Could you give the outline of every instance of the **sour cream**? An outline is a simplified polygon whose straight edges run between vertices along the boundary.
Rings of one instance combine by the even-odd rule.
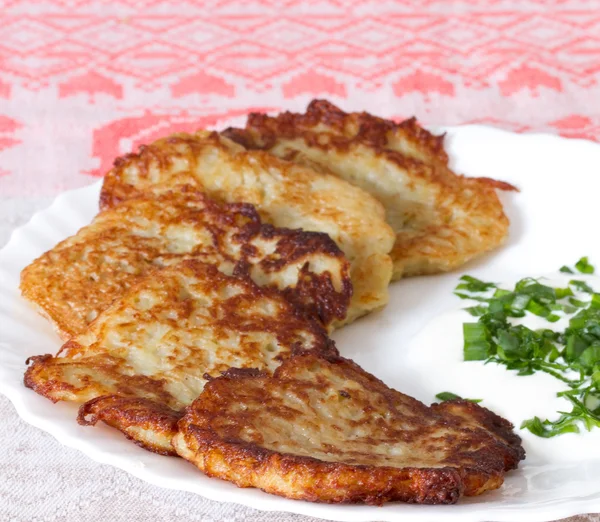
[[[568,389],[566,384],[543,372],[528,376],[518,376],[516,371],[507,370],[505,366],[481,361],[463,361],[463,323],[478,321],[462,309],[470,305],[468,301],[460,301],[457,297],[455,307],[434,318],[411,339],[402,358],[406,366],[425,379],[424,387],[431,391],[432,399],[438,392],[449,391],[464,397],[483,399],[481,404],[511,421],[515,426],[515,431],[522,437],[527,453],[527,462],[533,464],[581,461],[591,457],[600,458],[600,427],[587,432],[582,424],[580,434],[565,434],[547,439],[534,435],[527,430],[519,429],[522,421],[537,416],[543,419],[556,420],[560,415],[559,411],[571,411],[573,405],[565,399],[557,397],[556,393]],[[553,324],[540,317],[527,313],[526,317],[510,319],[515,324],[522,324],[532,329],[550,329],[560,332],[568,326],[570,315],[566,315]],[[541,283],[555,287],[566,287],[570,279],[584,279],[576,275],[560,276],[550,279],[540,279]],[[586,282],[600,291],[600,278],[585,277]],[[590,296],[574,290],[576,299],[588,301]],[[510,283],[500,287],[508,289],[514,288],[514,282]]]

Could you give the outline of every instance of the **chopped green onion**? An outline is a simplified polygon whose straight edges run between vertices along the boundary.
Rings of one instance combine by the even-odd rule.
[[[470,292],[482,292],[496,287],[495,283],[484,282],[478,279],[467,275],[465,275],[460,278],[461,283],[455,288],[458,290],[466,290]]]
[[[525,310],[530,302],[532,297],[526,295],[518,294],[514,296],[510,307],[514,310]]]
[[[542,303],[553,303],[556,299],[556,293],[554,288],[541,284],[537,282],[529,283],[529,279],[525,279],[518,283],[515,288],[516,292],[528,295]],[[522,281],[526,283],[524,285],[520,285]]]
[[[464,309],[471,314],[473,316],[478,317],[486,313],[487,309],[485,306],[475,306],[471,307],[468,307]]]
[[[567,433],[579,433],[578,425],[571,421],[569,422],[562,418],[558,421],[553,423],[547,420],[541,421],[537,416],[523,422],[520,427],[522,429],[527,429],[534,434],[541,437],[548,438]]]
[[[556,296],[557,299],[561,299],[568,296],[572,296],[574,295],[572,290],[568,287],[564,288],[554,288]]]
[[[564,357],[566,361],[574,361],[578,360],[582,353],[587,349],[588,345],[586,341],[576,334],[572,334],[567,337],[567,342]]]
[[[454,291],[456,292],[453,293],[460,298],[463,299],[469,299],[482,302],[487,302],[490,300],[487,298],[466,294],[459,292]]]
[[[545,306],[538,303],[534,301],[531,301],[528,305],[526,309],[535,315],[542,317],[546,317],[549,315],[549,311],[548,307]]]
[[[600,360],[600,344],[593,344],[584,350],[579,357],[579,363],[585,368],[593,368]]]
[[[464,347],[464,359],[468,361],[471,360],[485,360],[489,355],[491,345],[487,338],[487,330],[484,325],[477,323],[463,323]]]
[[[575,268],[580,272],[586,274],[593,274],[595,270],[594,266],[590,264],[589,265],[588,259],[587,257],[583,257],[575,264]]]
[[[569,303],[577,307],[582,308],[586,307],[588,303],[585,302],[574,298],[569,298]]]
[[[455,394],[451,392],[440,392],[442,393],[438,393],[435,397],[440,400],[443,401],[462,399],[460,396]]]
[[[559,418],[552,420],[535,417],[524,421],[520,427],[542,437],[552,437],[566,433],[578,433],[581,428],[589,430],[600,426],[600,295],[585,281],[571,280],[566,288],[554,288],[533,278],[524,278],[517,282],[511,291],[469,276],[463,276],[455,291],[460,298],[478,301],[478,304],[465,309],[478,321],[463,323],[464,348],[464,360],[501,364],[521,377],[544,371],[569,387],[558,394],[572,404],[572,411],[558,411]],[[561,331],[548,328],[533,330],[522,324],[515,324],[513,318],[523,317],[528,313],[536,315],[552,323],[568,317],[568,326]],[[593,274],[594,268],[585,256],[574,265],[580,273]],[[444,392],[435,397],[441,400],[460,399],[455,394]],[[573,290],[591,295],[589,301],[578,299]],[[563,266],[560,272],[575,273],[570,267]]]
[[[464,400],[475,403],[478,403],[482,402],[482,399],[472,399],[466,398],[464,399],[460,396],[451,392],[440,392],[442,393],[438,393],[435,397],[441,401],[446,402],[444,401],[459,400]]]
[[[592,294],[594,292],[592,288],[586,283],[584,281],[578,280],[571,280],[570,282],[569,280],[569,285],[573,286],[579,290],[583,292]]]
[[[499,354],[502,353],[502,358],[518,358],[522,353],[522,347],[518,337],[505,330],[500,330],[498,333],[498,350]]]

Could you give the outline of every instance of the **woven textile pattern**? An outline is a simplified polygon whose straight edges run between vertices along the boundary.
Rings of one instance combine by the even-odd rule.
[[[249,109],[303,109],[311,97],[326,97],[348,109],[366,109],[395,119],[415,115],[426,125],[487,123],[518,131],[540,131],[594,139],[600,137],[600,37],[600,2],[587,0],[475,0],[455,1],[437,0],[403,1],[361,0],[300,1],[282,0],[189,2],[128,0],[110,4],[90,0],[4,1],[0,14],[0,195],[45,195],[86,184],[109,169],[114,157],[167,132],[238,122]]]

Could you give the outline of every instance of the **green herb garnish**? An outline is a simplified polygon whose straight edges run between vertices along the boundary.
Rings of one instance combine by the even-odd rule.
[[[580,272],[586,274],[593,274],[595,270],[594,266],[593,266],[588,262],[588,258],[587,257],[583,257],[575,264],[575,268]]]
[[[588,274],[593,274],[595,270],[594,266],[589,263],[587,256],[579,259],[575,264],[574,269],[566,265],[562,266],[559,270],[560,272],[574,274],[576,269],[579,273]]]
[[[467,275],[465,275],[460,278],[461,283],[457,284],[456,290],[465,290],[469,292],[483,292],[488,290],[497,286],[495,283],[484,282],[478,279]]]
[[[501,289],[494,283],[485,282],[470,276],[463,276],[454,293],[463,299],[473,299],[479,303],[466,309],[478,321],[465,323],[463,327],[464,344],[463,355],[466,361],[476,360],[500,364],[522,376],[542,372],[549,374],[567,385],[568,389],[557,394],[572,403],[571,411],[560,411],[557,420],[543,420],[536,416],[523,422],[521,427],[541,437],[552,437],[565,433],[578,433],[582,427],[588,430],[600,426],[600,293],[596,293],[590,285],[580,280],[571,280],[566,288],[554,288],[533,278],[526,278],[519,281],[512,290]],[[543,318],[551,324],[568,317],[568,326],[561,331],[555,331],[549,328],[533,330],[523,325],[514,324],[511,319],[525,316],[527,312]],[[582,257],[574,266],[582,274],[593,274],[595,270],[586,257]],[[441,400],[450,400],[460,397],[445,391],[435,397]],[[573,290],[588,294],[587,298],[577,299]],[[560,271],[566,273],[576,273],[569,266],[563,266]]]
[[[569,285],[574,287],[578,290],[586,293],[590,293],[590,294],[594,292],[592,288],[586,283],[584,281],[578,280],[571,280],[570,282],[569,280]]]
[[[438,393],[435,397],[441,401],[444,402],[444,401],[457,400],[464,400],[475,403],[478,403],[482,401],[482,399],[475,399],[463,398],[460,396],[451,392],[440,392],[442,393]]]
[[[487,358],[491,348],[490,342],[488,340],[488,332],[485,326],[479,323],[466,323],[463,325],[464,345],[464,356],[465,360],[484,360]]]

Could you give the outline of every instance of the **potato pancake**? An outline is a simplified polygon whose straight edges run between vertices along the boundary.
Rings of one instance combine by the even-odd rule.
[[[44,254],[23,270],[21,277],[21,293],[53,322],[61,336],[66,339],[84,332],[87,327],[112,301],[155,269],[192,258],[214,264],[226,273],[247,274],[260,285],[272,285],[285,292],[286,296],[310,313],[314,313],[328,326],[344,319],[352,294],[348,262],[334,242],[325,234],[277,228],[262,224],[259,215],[251,205],[217,203],[190,186],[177,186],[154,193],[144,194],[98,214],[92,223]]]
[[[80,335],[68,341],[56,356],[46,355],[32,357],[24,379],[25,385],[51,400],[81,403],[79,419],[82,424],[93,424],[101,420],[123,432],[126,436],[147,449],[163,454],[174,454],[171,442],[184,409],[200,394],[207,379],[231,367],[260,368],[271,372],[287,357],[297,351],[312,350],[325,353],[337,353],[321,322],[307,316],[277,289],[257,286],[249,277],[226,276],[214,266],[195,260],[186,260],[156,271],[118,298]]]
[[[519,439],[510,423],[486,409],[468,401],[451,401],[429,406],[390,388],[350,360],[334,355],[304,353],[287,359],[272,375],[256,370],[233,369],[208,382],[199,398],[188,408],[173,442],[176,451],[208,475],[230,481],[241,487],[256,487],[281,496],[317,502],[382,504],[388,500],[431,504],[456,502],[462,495],[473,496],[500,487],[505,473],[515,468],[525,455]]]
[[[138,153],[130,154],[116,160],[114,168],[106,175],[101,194],[101,208],[108,208],[141,193],[180,183],[194,184],[212,198],[225,202],[245,202],[254,205],[265,222],[281,227],[289,227],[326,233],[334,240],[350,261],[353,296],[346,318],[336,324],[344,324],[383,306],[388,302],[388,286],[392,272],[392,263],[389,253],[393,246],[395,235],[385,220],[385,210],[378,201],[366,192],[333,175],[322,173],[288,162],[262,151],[247,151],[239,145],[217,133],[201,131],[195,134],[176,134],[142,147]]]
[[[443,147],[443,136],[435,136],[419,126],[414,118],[397,123],[364,113],[346,113],[325,100],[313,100],[304,114],[285,112],[273,117],[257,113],[250,114],[245,129],[227,129],[223,134],[249,149],[265,150],[277,156],[326,173],[331,173],[365,190],[378,199],[385,208],[387,221],[395,231],[396,239],[391,255],[394,263],[394,279],[406,276],[445,272],[459,267],[470,260],[501,245],[507,236],[509,223],[495,189],[516,190],[510,184],[485,178],[469,178],[455,174],[448,166],[448,157]]]

